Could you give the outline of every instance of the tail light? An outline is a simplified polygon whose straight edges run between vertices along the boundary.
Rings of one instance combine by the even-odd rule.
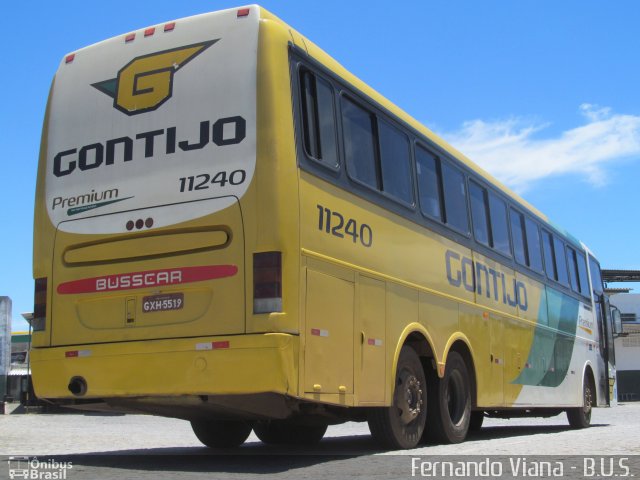
[[[282,256],[281,252],[264,252],[262,253],[255,253],[253,257],[254,300],[254,313],[261,313],[282,312]]]
[[[34,312],[31,324],[34,331],[40,331],[45,330],[46,323],[47,303],[47,277],[42,278],[37,278],[35,281],[34,306]]]

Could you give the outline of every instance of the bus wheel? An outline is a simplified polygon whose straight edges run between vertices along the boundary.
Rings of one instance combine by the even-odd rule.
[[[327,425],[302,425],[284,421],[272,420],[270,421],[259,421],[255,423],[253,429],[255,434],[263,443],[270,444],[312,445],[321,441],[327,429]]]
[[[482,411],[472,411],[471,414],[469,428],[470,431],[480,431],[484,420],[484,412]]]
[[[403,449],[414,448],[420,440],[424,430],[427,410],[426,381],[424,370],[417,354],[412,348],[405,346],[401,350],[397,365],[393,404],[386,408],[371,408],[368,418],[369,428],[373,437],[379,442],[387,447],[394,449]]]
[[[251,432],[251,425],[244,421],[228,420],[200,420],[191,422],[192,428],[197,438],[205,445],[211,448],[231,448],[239,446],[245,442]]]
[[[569,423],[572,428],[579,429],[589,427],[591,421],[591,417],[593,401],[593,395],[591,382],[589,378],[585,376],[583,383],[583,406],[574,408],[567,409],[567,416]]]
[[[470,382],[467,367],[461,355],[454,351],[449,353],[445,369],[444,377],[440,379],[435,372],[431,372],[429,378],[429,409],[427,421],[427,435],[430,440],[446,443],[459,443],[465,440],[470,425],[471,417],[471,399]]]

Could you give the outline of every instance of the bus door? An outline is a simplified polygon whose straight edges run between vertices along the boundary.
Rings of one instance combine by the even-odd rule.
[[[604,289],[602,280],[600,267],[597,261],[591,256],[589,256],[589,264],[591,275],[595,309],[595,315],[598,328],[599,345],[598,366],[597,390],[599,398],[606,398],[607,405],[610,405],[613,399],[613,385],[615,378],[610,378],[610,370],[615,369],[615,357],[613,341],[613,332],[611,322],[610,306],[608,298],[604,293]]]

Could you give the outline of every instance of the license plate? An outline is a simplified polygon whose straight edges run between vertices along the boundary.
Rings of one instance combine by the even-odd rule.
[[[183,309],[184,305],[184,293],[175,293],[173,294],[166,294],[149,296],[143,297],[142,308],[143,313],[148,313]]]

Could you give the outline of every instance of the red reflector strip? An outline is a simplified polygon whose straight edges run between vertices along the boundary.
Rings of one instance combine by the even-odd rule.
[[[250,11],[250,9],[248,8],[242,8],[244,9],[239,9],[237,12],[237,17],[245,17],[249,15]]]
[[[146,29],[144,32],[144,36],[146,37],[154,35],[155,31],[155,27],[153,27]]]
[[[329,336],[329,332],[326,330],[318,329],[314,328],[312,329],[311,330],[311,334],[315,336],[327,337]]]
[[[125,36],[125,42],[128,43],[134,40],[136,35],[135,33],[132,33]]]
[[[76,350],[74,351],[67,351],[65,352],[65,356],[66,358],[87,357],[91,355],[91,351],[89,350]]]
[[[230,348],[230,342],[228,341],[216,341],[212,342],[200,343],[196,344],[196,350],[204,350],[225,349]]]
[[[67,64],[72,63],[75,58],[75,54],[69,54],[65,59],[65,63]]]
[[[175,22],[171,22],[164,25],[164,32],[169,32],[174,30],[175,28]]]

